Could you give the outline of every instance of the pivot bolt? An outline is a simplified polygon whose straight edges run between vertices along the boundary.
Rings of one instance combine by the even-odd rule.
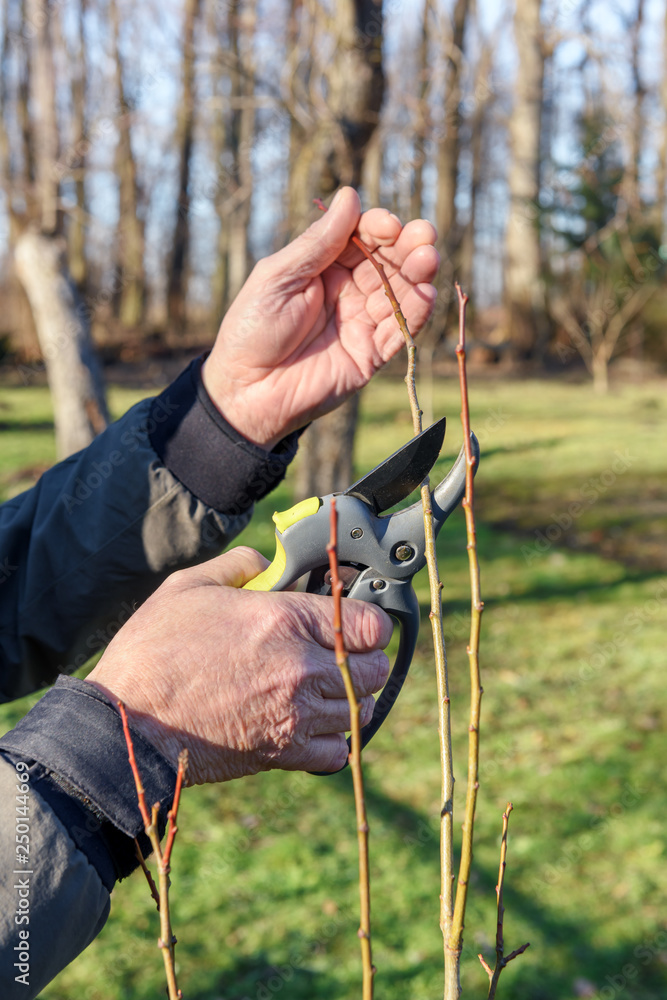
[[[406,544],[403,544],[398,546],[395,552],[395,557],[400,561],[406,561],[412,558],[414,554],[414,550],[411,546]]]
[[[373,581],[371,585],[373,590],[378,591],[385,589],[386,585],[385,580],[377,579]]]
[[[363,535],[363,529],[359,527],[354,527],[350,533],[352,538],[357,539],[361,538]]]

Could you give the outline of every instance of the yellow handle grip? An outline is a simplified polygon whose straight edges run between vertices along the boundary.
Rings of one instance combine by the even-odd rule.
[[[277,587],[286,569],[287,556],[281,538],[287,528],[318,511],[322,503],[319,497],[312,497],[298,503],[286,511],[274,513],[272,518],[276,527],[276,553],[270,566],[256,577],[244,585],[243,589],[259,591],[271,591]]]

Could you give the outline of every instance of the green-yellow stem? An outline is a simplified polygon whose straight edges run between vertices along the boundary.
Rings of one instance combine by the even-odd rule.
[[[476,459],[472,452],[465,351],[465,310],[468,299],[457,284],[459,304],[459,341],[456,352],[458,360],[461,398],[461,412],[466,462],[466,482],[463,506],[465,515],[471,596],[471,619],[469,643],[467,648],[470,678],[470,713],[468,731],[468,767],[460,867],[449,944],[451,951],[460,955],[462,948],[466,905],[473,854],[473,842],[475,811],[479,786],[479,733],[482,690],[479,666],[479,643],[483,604],[481,600],[480,577],[474,516],[474,470]]]
[[[375,968],[372,961],[371,927],[370,920],[370,878],[369,865],[368,826],[361,759],[361,735],[360,706],[351,677],[347,652],[345,648],[342,627],[341,603],[343,584],[340,579],[337,555],[337,515],[335,498],[331,498],[330,537],[327,551],[329,559],[332,595],[334,599],[334,646],[337,665],[341,672],[350,709],[351,750],[348,758],[352,774],[356,816],[358,842],[360,909],[360,924],[358,932],[362,961],[362,1000],[373,1000]]]

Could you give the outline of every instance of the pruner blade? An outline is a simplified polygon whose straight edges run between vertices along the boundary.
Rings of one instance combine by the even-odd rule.
[[[371,471],[347,489],[344,494],[358,497],[370,505],[376,515],[387,510],[407,497],[422,483],[437,459],[444,439],[447,418],[443,417],[409,441]]]

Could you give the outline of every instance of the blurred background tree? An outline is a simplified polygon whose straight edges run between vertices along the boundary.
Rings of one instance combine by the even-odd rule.
[[[599,389],[608,386],[608,363],[621,354],[640,364],[664,364],[667,356],[662,328],[667,301],[662,290],[667,178],[667,4],[625,0],[612,10],[600,0],[575,5],[533,0],[498,5],[486,0],[417,0],[400,4],[379,0],[171,0],[134,5],[125,0],[2,0],[1,17],[0,239],[3,349],[12,364],[31,367],[42,355],[53,381],[59,350],[39,344],[40,323],[16,254],[23,233],[39,234],[61,249],[59,272],[71,298],[78,356],[90,355],[93,342],[105,362],[151,359],[172,352],[193,353],[210,343],[222,315],[256,259],[282,245],[317,215],[311,201],[348,182],[359,188],[364,205],[384,205],[405,219],[423,214],[437,225],[442,262],[436,315],[423,335],[422,366],[427,375],[452,353],[452,283],[462,279],[474,302],[472,356],[518,369],[588,370]],[[309,436],[300,490],[325,491],[349,479],[356,402]],[[81,390],[91,435],[104,424],[105,411],[98,377]],[[65,364],[71,382],[82,365]]]

